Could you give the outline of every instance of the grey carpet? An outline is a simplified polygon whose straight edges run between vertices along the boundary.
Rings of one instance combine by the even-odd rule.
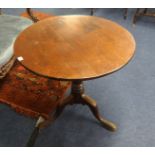
[[[139,19],[135,27],[132,26],[132,16],[136,9],[129,9],[127,21],[123,19],[123,9],[95,9],[95,15],[113,20],[127,28],[134,36],[137,43],[137,47],[135,55],[132,61],[125,67],[119,71],[105,77],[95,80],[85,82],[86,88],[86,92],[95,99],[97,100],[101,114],[117,123],[118,127],[118,131],[114,133],[109,132],[102,128],[94,118],[87,107],[79,105],[67,107],[64,112],[58,120],[42,131],[38,138],[35,146],[98,146],[102,147],[133,146],[155,146],[155,18],[150,18],[146,17]],[[1,120],[0,127],[0,146],[24,146],[32,130],[35,123],[35,120],[22,116],[16,113],[8,107],[0,104],[0,116]],[[57,15],[68,14],[90,14],[90,9],[40,9],[40,10],[53,13]],[[4,12],[10,14],[18,15],[24,9],[4,9]]]

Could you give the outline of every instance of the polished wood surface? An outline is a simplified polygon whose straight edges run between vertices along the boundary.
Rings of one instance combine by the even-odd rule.
[[[76,80],[80,79],[83,80],[95,78],[102,76],[115,71],[119,69],[123,66],[130,60],[134,53],[135,49],[135,42],[133,36],[125,29],[119,25],[109,20],[102,18],[89,16],[72,15],[68,16],[61,16],[47,19],[34,24],[22,32],[17,39],[14,46],[15,55],[18,57],[22,56],[24,60],[20,61],[23,65],[32,71],[41,75],[46,76],[52,78],[70,80]]]

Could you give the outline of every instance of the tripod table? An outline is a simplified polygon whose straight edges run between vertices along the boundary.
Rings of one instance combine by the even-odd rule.
[[[98,78],[104,76],[113,72],[119,69],[125,65],[132,57],[134,53],[135,49],[135,41],[133,37],[126,29],[112,21],[102,18],[89,16],[75,15],[69,15],[67,16],[61,16],[49,18],[39,22],[31,26],[22,32],[17,38],[14,46],[15,56],[19,58],[22,65],[24,65],[26,68],[39,75],[58,80],[68,80],[72,82],[71,90],[71,94],[66,98],[62,102],[57,108],[55,113],[53,116],[55,120],[62,112],[66,105],[80,103],[88,106],[94,115],[103,126],[106,130],[115,131],[116,129],[116,125],[110,121],[100,116],[97,106],[96,101],[90,97],[85,94],[83,82],[86,80],[90,80]]]

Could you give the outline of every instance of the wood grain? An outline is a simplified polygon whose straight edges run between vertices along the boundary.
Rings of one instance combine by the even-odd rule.
[[[125,29],[119,25],[109,20],[102,18],[89,16],[72,15],[68,16],[62,16],[49,18],[45,20],[39,22],[31,26],[22,32],[18,37],[15,43],[14,48],[15,53],[16,57],[22,56],[24,60],[20,62],[26,67],[32,71],[40,75],[46,76],[52,78],[64,80],[76,80],[80,79],[83,80],[95,78],[108,74],[117,70],[124,66],[131,58],[133,56],[135,49],[135,41],[132,35]]]

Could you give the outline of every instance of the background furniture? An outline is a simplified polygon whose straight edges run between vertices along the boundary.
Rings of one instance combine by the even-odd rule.
[[[121,9],[118,13],[116,9],[110,9],[106,8],[101,10],[97,9],[95,14],[101,17],[110,19],[119,23],[124,27],[125,27],[133,34],[136,39],[137,46],[135,55],[129,64],[118,72],[92,81],[85,82],[86,92],[91,96],[97,100],[100,112],[116,123],[118,126],[118,131],[114,133],[109,132],[101,128],[97,125],[98,123],[93,117],[91,113],[87,107],[78,105],[72,106],[68,106],[60,117],[60,118],[47,128],[39,135],[35,146],[40,147],[55,147],[59,146],[64,147],[130,147],[128,146],[139,147],[145,146],[150,147],[155,147],[155,125],[154,123],[155,117],[154,113],[155,109],[154,103],[155,99],[154,91],[155,93],[154,62],[155,58],[154,51],[155,47],[154,40],[155,33],[154,24],[155,19],[151,17],[142,17],[138,18],[137,27],[133,27],[131,18],[135,12],[135,9],[129,9],[126,21],[121,17]],[[24,146],[25,143],[35,123],[35,119],[31,119],[15,113],[12,109],[4,105],[0,105],[0,116],[1,120],[0,131],[0,147],[10,146],[15,147]],[[74,14],[74,9],[55,8],[48,9],[44,8],[37,10],[43,12],[50,12],[57,15],[66,14]],[[8,14],[19,15],[26,10],[22,9],[7,9],[7,8],[1,10]],[[75,10],[76,14],[78,12],[89,15],[91,10],[87,9],[79,9]],[[117,12],[115,14],[111,11]]]
[[[91,8],[90,16],[91,14],[93,17],[94,13],[95,8]]]
[[[148,10],[150,9],[144,8],[138,8],[138,10],[137,8],[133,18],[133,24],[135,24],[136,23],[138,18],[143,16],[154,17],[155,17],[155,12],[151,11]]]
[[[126,30],[117,24],[108,20],[102,18],[87,16],[73,16],[62,16],[54,18],[50,18],[45,20],[30,27],[20,34],[16,41],[14,46],[15,52],[16,57],[21,57],[23,58],[20,62],[27,68],[33,72],[40,75],[54,79],[67,80],[72,82],[71,94],[61,103],[60,103],[52,117],[54,121],[62,112],[65,107],[70,104],[81,103],[88,106],[94,115],[105,128],[111,131],[116,131],[116,125],[110,121],[102,117],[99,113],[97,106],[96,101],[85,95],[84,90],[83,81],[88,80],[94,79],[111,73],[121,68],[130,60],[134,53],[135,47],[135,42],[131,34]],[[28,48],[31,54],[26,52],[25,48]],[[31,40],[31,42],[27,42],[27,40]],[[40,52],[43,50],[44,48],[44,52]]]
[[[124,13],[123,16],[125,20],[127,18],[128,10],[126,7],[124,10]],[[90,15],[93,16],[94,14],[95,8],[91,8]]]
[[[43,12],[33,10],[29,8],[27,8],[25,13],[24,11],[21,15],[22,16],[30,19],[34,22],[39,22],[37,21],[43,20],[50,17],[54,17],[56,16],[52,14],[48,14]]]
[[[0,102],[9,105],[19,113],[23,114],[30,117],[38,118],[35,127],[34,131],[27,145],[32,146],[35,139],[41,127],[47,123],[50,118],[50,114],[61,100],[70,84],[69,82],[61,81],[49,80],[49,79],[34,75],[34,74],[25,68],[17,62],[15,62],[15,58],[13,54],[13,47],[14,41],[19,33],[20,32],[33,23],[32,21],[26,18],[16,16],[6,15],[4,14],[0,16],[0,34],[1,32],[0,39],[1,44],[0,55],[1,78],[0,89]],[[34,16],[32,12],[30,18],[34,17],[33,18],[33,22],[37,22],[35,15],[39,18],[44,19],[51,15],[43,14],[38,12],[34,12]],[[30,9],[27,9],[27,17],[30,13]],[[24,15],[26,16],[26,12]],[[44,96],[46,99],[45,101]]]
[[[0,78],[3,78],[12,66],[15,60],[13,57],[13,44],[16,37],[19,33],[27,27],[31,25],[32,23],[33,22],[29,20],[21,17],[14,16],[3,14],[1,14],[0,17],[0,34],[1,32],[0,39],[1,44],[0,49]]]
[[[128,8],[125,8],[124,11],[124,19],[126,19],[128,14]]]

